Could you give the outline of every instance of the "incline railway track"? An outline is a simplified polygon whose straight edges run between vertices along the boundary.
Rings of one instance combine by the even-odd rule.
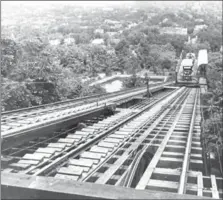
[[[97,117],[91,122],[84,121],[88,126],[78,130],[74,128],[68,129],[26,142],[15,147],[3,149],[4,160],[2,170],[3,174],[37,176],[62,180],[76,181],[86,183],[109,185],[134,188],[138,190],[149,190],[182,194],[190,194],[192,198],[196,196],[218,198],[222,198],[222,178],[216,177],[214,175],[208,176],[203,175],[204,171],[200,136],[201,132],[200,127],[200,90],[196,88],[187,88],[183,87],[157,93],[153,98],[141,100],[127,108],[118,107],[113,115],[103,116]],[[145,90],[129,94],[104,100],[98,103],[106,103],[113,102],[117,105],[130,101],[132,97],[145,92]]]
[[[37,114],[40,115],[52,112],[56,109],[58,110],[62,110],[65,108],[71,108],[75,106],[79,106],[88,103],[102,100],[110,97],[114,97],[120,95],[128,93],[145,89],[145,87],[138,87],[140,88],[131,89],[127,89],[111,93],[105,93],[88,96],[76,98],[68,100],[51,103],[42,105],[34,106],[26,108],[18,109],[10,111],[6,111],[1,113],[2,117],[1,119],[3,122],[8,119],[17,119],[21,117],[21,118],[25,116],[31,116],[31,117]],[[155,86],[162,85],[159,83],[153,83],[155,84],[151,84],[151,86]]]
[[[122,91],[114,94],[109,94],[102,97],[98,100],[98,96],[96,97],[89,97],[89,101],[85,101],[87,98],[76,100],[71,100],[73,101],[59,103],[55,106],[51,107],[44,106],[34,111],[33,108],[20,110],[21,111],[10,112],[4,116],[4,113],[1,122],[1,128],[2,136],[20,132],[24,130],[43,125],[60,120],[79,114],[105,106],[109,104],[110,101],[115,103],[125,101],[137,95],[144,94],[146,90],[144,87],[140,89],[134,89],[126,91]],[[151,90],[158,90],[172,83],[166,83],[156,86],[152,87]]]
[[[14,159],[19,159],[19,162],[10,166],[16,169],[26,169],[34,163],[38,164],[37,163],[41,165],[47,161],[42,158],[47,157],[44,153],[48,151],[53,153],[51,154],[54,158],[58,157],[60,151],[64,153],[69,149],[73,149],[72,145],[75,145],[75,147],[95,137],[101,133],[103,134],[108,132],[109,129],[115,128],[119,124],[123,124],[129,117],[131,118],[139,110],[127,109],[121,109],[118,113],[104,119],[94,121],[94,123],[87,127],[80,130],[82,131],[75,131],[75,128],[70,129],[49,135],[49,137],[39,137],[33,141],[29,141],[18,146],[13,148],[9,148],[3,149],[2,154],[7,156],[7,158],[11,158],[10,162]],[[161,94],[156,94],[150,102],[149,107],[161,98],[168,95],[173,90],[169,90],[159,93]],[[33,158],[33,155],[24,155],[28,152],[32,152],[35,151],[36,162],[30,162],[25,159],[27,158]],[[54,147],[56,149],[50,149]],[[52,157],[49,159],[52,161]],[[42,163],[38,161],[44,161]],[[44,152],[44,147],[46,147]],[[54,142],[57,141],[57,143]]]

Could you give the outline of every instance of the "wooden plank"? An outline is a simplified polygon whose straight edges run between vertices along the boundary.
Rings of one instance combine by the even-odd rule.
[[[88,160],[76,159],[69,159],[69,164],[72,165],[79,166],[88,167],[92,167],[93,165],[93,161],[92,160]]]
[[[74,144],[76,142],[75,139],[61,138],[57,141],[60,143],[65,143]]]
[[[117,146],[115,143],[101,142],[100,141],[97,145],[97,146],[102,147],[113,149],[116,145]]]
[[[42,153],[36,152],[32,155],[35,157],[36,156],[40,156],[38,155],[45,157],[45,158],[49,158],[54,154]]]
[[[175,156],[184,156],[184,153],[174,152],[172,152],[164,151],[162,155],[166,155]]]
[[[102,128],[107,126],[104,124],[95,124],[91,127],[98,128]]]
[[[181,170],[168,168],[155,168],[154,171],[154,173],[162,174],[173,175],[180,175],[181,174]]]
[[[119,139],[115,139],[111,138],[107,137],[109,138],[104,139],[104,142],[113,143],[115,143],[117,145],[123,140]]]
[[[193,157],[197,159],[200,159],[198,158],[202,159],[202,154],[191,154],[191,159]]]
[[[166,157],[161,157],[160,160],[161,161],[176,162],[183,162],[183,159],[182,158],[178,158]]]
[[[34,154],[25,154],[23,157],[23,159],[31,160],[35,160],[42,161],[45,156],[43,155],[39,155],[41,154],[34,156]]]
[[[203,177],[202,172],[198,172],[197,181],[198,188],[197,195],[199,196],[203,196]]]
[[[56,178],[68,180],[72,180],[77,181],[79,178],[79,176],[74,176],[76,175],[71,176],[71,175],[60,174],[56,174],[55,177]]]
[[[108,137],[110,138],[114,138],[117,139],[115,138],[119,139],[123,139],[127,136],[125,135],[123,135],[113,134]]]
[[[61,167],[57,172],[61,174],[71,175],[75,175],[80,177],[83,172],[83,169],[77,168],[75,169],[71,168],[73,169],[66,167]]]
[[[28,164],[14,163],[13,163],[9,165],[11,167],[18,170],[23,170],[28,168],[32,165]]]
[[[82,135],[73,135],[69,134],[69,136],[68,134],[66,138],[69,139],[74,139],[75,142],[76,140],[76,142],[81,140],[83,138],[87,138]]]
[[[65,143],[50,143],[49,145],[48,143],[48,147],[53,148],[57,148],[62,150],[63,149],[67,146]]]
[[[19,160],[20,161],[17,163],[23,164],[27,164],[36,165],[41,161],[35,160]]]
[[[79,166],[69,165],[68,168],[69,169],[76,171],[77,170],[83,170],[83,174],[85,172],[89,172],[90,168],[88,167]]]
[[[201,142],[192,141],[192,145],[194,146],[201,147]]]
[[[81,129],[81,132],[86,132],[91,134],[92,133],[96,131],[94,128],[86,127],[88,128],[85,128]]]
[[[47,147],[49,148],[45,147],[47,148],[39,148],[35,151],[37,152],[42,153],[54,154],[56,151],[60,151],[59,150],[55,148],[51,148]]]
[[[90,152],[85,152],[80,155],[81,158],[85,158],[89,159],[101,161],[99,160],[102,158],[102,154]]]
[[[87,158],[80,158],[80,160],[82,160],[84,162],[89,162],[89,160],[93,162],[93,166],[91,167],[95,167],[99,162],[99,160],[94,160]]]
[[[170,139],[169,142],[170,143],[182,144],[186,144],[186,141],[178,140]]]
[[[118,135],[125,135],[127,136],[131,133],[127,132],[121,131],[116,131],[115,134]]]
[[[150,179],[147,185],[148,186],[159,187],[164,188],[177,189],[179,184],[178,183],[178,182],[169,181],[161,180]]]
[[[86,137],[90,134],[88,132],[80,131],[76,131],[73,135],[80,135]],[[71,135],[73,134],[69,134]]]
[[[212,192],[212,197],[218,199],[219,199],[219,195],[217,187],[216,179],[215,175],[211,175],[211,180],[212,190],[211,188]]]
[[[89,150],[92,152],[98,153],[102,153],[106,154],[110,151],[112,150],[108,148],[98,147],[99,146],[94,146]]]
[[[203,164],[203,160],[200,160],[190,159],[190,163],[201,164]]]

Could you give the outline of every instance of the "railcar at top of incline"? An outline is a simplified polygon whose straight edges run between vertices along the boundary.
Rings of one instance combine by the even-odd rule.
[[[206,69],[208,62],[208,55],[206,49],[199,50],[197,60],[194,53],[187,53],[185,57],[185,58],[182,59],[180,64],[176,70],[176,82],[177,84],[190,85],[195,85],[199,84],[200,81],[199,80],[206,77]]]
[[[197,80],[196,75],[197,71],[195,55],[187,55],[185,59],[182,59],[182,61],[180,65],[178,70],[177,71],[177,83],[181,83],[185,84],[192,83],[197,83]]]

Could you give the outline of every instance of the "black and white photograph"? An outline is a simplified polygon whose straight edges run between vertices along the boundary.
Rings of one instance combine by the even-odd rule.
[[[1,1],[1,137],[1,199],[34,199],[38,200],[53,199],[201,199],[223,199],[223,80],[222,1],[10,1]]]

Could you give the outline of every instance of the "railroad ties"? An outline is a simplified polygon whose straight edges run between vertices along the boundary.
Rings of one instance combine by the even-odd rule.
[[[131,110],[123,110],[123,111],[114,116],[109,118],[110,119],[105,119],[101,121],[100,122],[86,128],[81,129],[81,131],[75,131],[72,133],[68,133],[66,137],[57,139],[53,142],[49,142],[45,141],[40,143],[39,146],[45,146],[43,147],[35,147],[33,153],[28,153],[23,156],[17,163],[10,164],[9,167],[15,170],[20,170],[22,169],[27,170],[32,167],[36,166],[42,162],[46,161],[50,159],[58,154],[63,151],[66,152],[72,145],[76,145],[84,141],[86,141],[95,136],[104,130],[105,130],[111,126],[113,126],[119,122],[124,118],[128,117],[132,113]],[[5,170],[9,171],[9,168]]]
[[[6,164],[2,171],[5,175],[17,177],[22,176],[41,177],[41,181],[46,181],[46,185],[51,180],[60,181],[61,187],[57,187],[57,193],[64,193],[62,188],[67,184],[72,184],[80,183],[88,187],[85,194],[72,190],[72,197],[92,197],[91,188],[99,187],[103,190],[109,191],[108,187],[111,187],[111,192],[114,187],[121,188],[128,187],[134,188],[136,192],[150,191],[165,195],[175,194],[177,199],[178,195],[187,198],[222,198],[222,178],[213,175],[207,176],[203,175],[204,167],[202,153],[202,148],[200,138],[201,136],[200,89],[194,88],[182,88],[172,88],[159,92],[150,99],[144,98],[127,108],[117,108],[115,113],[111,116],[103,117],[78,130],[70,130],[59,134],[55,136],[45,137],[41,139],[29,141],[26,147],[19,146],[14,148],[13,153],[7,155],[2,159]],[[122,94],[122,97],[110,97],[109,102],[121,104],[128,101],[142,93],[142,91],[133,91],[132,93]],[[12,179],[3,180],[3,185],[10,185]],[[89,108],[87,104],[78,109],[82,111]],[[102,104],[108,103],[108,99],[104,99],[98,102]],[[65,110],[64,113],[73,111],[78,107]],[[108,198],[103,194],[96,194],[101,198]],[[32,185],[36,185],[35,189],[40,189],[37,183],[33,182]],[[44,188],[45,191],[52,191],[53,189]],[[20,183],[16,181],[18,188]],[[127,190],[131,193],[134,190]],[[154,198],[154,193],[150,193]],[[51,116],[53,119],[53,112]]]

